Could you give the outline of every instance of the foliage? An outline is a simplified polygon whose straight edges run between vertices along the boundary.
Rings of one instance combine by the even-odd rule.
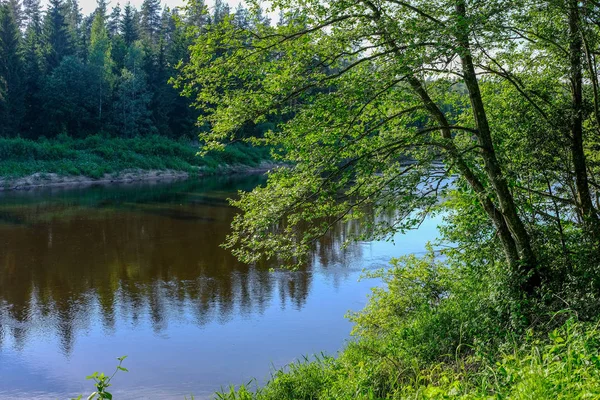
[[[593,52],[600,43],[596,20],[599,7],[572,1],[548,1],[544,7],[521,1],[476,2],[464,0],[353,2],[335,0],[325,5],[320,1],[281,0],[272,2],[272,9],[283,11],[285,22],[276,26],[258,25],[252,30],[239,28],[232,19],[207,27],[206,33],[197,37],[191,49],[192,58],[181,66],[178,84],[204,111],[198,122],[213,127],[200,135],[210,149],[220,149],[232,140],[266,144],[278,149],[278,157],[294,166],[272,172],[267,186],[255,189],[233,204],[244,212],[236,218],[227,244],[240,259],[254,263],[262,257],[278,259],[284,267],[301,264],[315,240],[326,233],[335,221],[359,219],[365,206],[375,210],[376,215],[396,212],[392,221],[374,218],[368,237],[389,238],[393,233],[417,226],[427,214],[446,207],[455,223],[445,234],[458,246],[457,257],[478,257],[468,246],[487,249],[482,264],[497,263],[493,277],[513,303],[507,306],[516,320],[535,318],[536,309],[528,306],[540,299],[551,302],[567,293],[581,299],[599,282],[594,277],[600,264],[600,224],[597,170],[593,149],[598,139],[600,115],[591,105],[600,103]],[[262,137],[240,137],[239,130],[249,123],[259,124],[269,119],[280,123]],[[440,198],[454,201],[441,205]],[[543,39],[556,36],[558,42]]]
[[[580,321],[570,309],[550,315],[535,328],[516,333],[494,312],[490,286],[465,271],[456,271],[435,260],[431,254],[421,259],[411,256],[401,260],[395,260],[391,269],[368,275],[380,277],[385,283],[384,287],[375,288],[366,309],[350,317],[355,322],[354,339],[336,358],[322,356],[312,360],[305,359],[273,373],[267,384],[259,388],[248,384],[216,394],[218,399],[336,399],[349,398],[372,399],[487,399],[491,398],[544,399],[596,398],[600,381],[600,333],[597,323]]]
[[[187,33],[194,29],[202,29],[216,20],[229,19],[229,8],[217,7],[212,13],[202,1],[193,1],[191,7],[170,9],[161,5],[160,0],[144,0],[139,11],[128,3],[122,11],[117,3],[110,13],[106,2],[100,1],[96,10],[89,16],[82,15],[77,0],[51,0],[43,12],[39,0],[28,0],[23,3],[11,0],[0,5],[0,105],[0,137],[50,138],[65,134],[75,137],[86,137],[100,132],[123,137],[131,137],[140,134],[158,134],[175,138],[182,136],[194,139],[201,129],[195,123],[200,111],[190,107],[191,100],[174,89],[168,81],[175,73],[175,66],[190,57],[188,48],[193,37]],[[243,131],[250,135],[260,134],[260,130],[250,123]],[[197,18],[197,12],[203,13],[203,18]]]
[[[56,139],[34,141],[22,138],[0,139],[0,156],[3,161],[0,165],[0,176],[16,178],[37,173],[56,173],[60,175],[81,175],[94,178],[99,178],[106,174],[116,173],[128,170],[171,170],[210,173],[222,168],[235,165],[256,166],[262,161],[269,159],[269,150],[243,145],[232,146],[227,152],[203,157],[197,157],[197,146],[187,139],[175,140],[156,135],[127,138],[113,138],[96,135],[81,140],[62,135]]]
[[[102,373],[95,372],[91,375],[86,378],[95,382],[96,391],[91,393],[87,398],[88,400],[99,399],[106,399],[111,400],[113,397],[111,393],[105,390],[111,386],[112,386],[111,382],[114,377],[119,371],[128,372],[128,370],[122,366],[123,361],[128,357],[126,356],[122,356],[117,358],[119,362],[113,374],[109,376]],[[81,395],[72,400],[81,400],[82,396]]]

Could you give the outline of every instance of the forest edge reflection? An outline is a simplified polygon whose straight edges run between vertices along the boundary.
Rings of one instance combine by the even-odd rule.
[[[6,193],[0,199],[0,350],[10,342],[18,352],[36,332],[58,337],[61,352],[68,357],[79,334],[85,331],[99,319],[105,332],[114,331],[116,318],[134,326],[147,318],[156,334],[165,331],[170,323],[191,310],[195,324],[201,326],[214,321],[224,323],[234,316],[261,314],[276,295],[282,305],[289,301],[297,310],[302,308],[310,291],[315,269],[332,276],[333,280],[341,280],[352,271],[338,266],[348,264],[348,260],[361,258],[361,246],[354,244],[342,250],[342,244],[350,233],[358,233],[359,223],[339,223],[319,241],[308,264],[296,272],[269,272],[269,265],[249,266],[239,262],[219,246],[224,240],[236,210],[228,206],[226,199],[240,190],[248,190],[265,181],[263,176],[239,178],[228,177],[157,184],[136,184],[113,187]]]

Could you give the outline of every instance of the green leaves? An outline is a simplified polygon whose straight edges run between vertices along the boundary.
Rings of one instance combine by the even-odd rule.
[[[129,372],[126,368],[122,366],[123,361],[128,357],[126,356],[122,356],[117,358],[119,362],[113,374],[109,376],[103,373],[95,372],[85,378],[88,380],[93,380],[95,384],[96,390],[90,394],[87,398],[88,400],[99,399],[105,399],[112,400],[113,396],[109,391],[105,390],[111,386],[112,386],[111,382],[115,375],[120,371],[125,372]],[[72,400],[79,400],[83,397],[80,395],[79,397]]]

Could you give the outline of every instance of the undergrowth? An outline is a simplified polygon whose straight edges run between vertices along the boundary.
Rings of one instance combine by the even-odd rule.
[[[126,170],[171,170],[191,172],[200,168],[206,173],[211,173],[224,166],[241,165],[252,167],[269,158],[269,149],[254,147],[243,144],[237,144],[226,147],[224,151],[212,153],[202,157],[197,155],[198,146],[190,143],[189,139],[176,140],[156,135],[131,138],[115,138],[98,135],[90,136],[83,139],[75,139],[64,135],[51,140],[44,139],[34,140],[19,138],[0,138],[0,177],[9,178],[16,178],[38,173],[55,173],[61,175],[80,175],[98,179],[106,174],[117,173]]]
[[[217,398],[231,400],[404,399],[600,399],[600,331],[593,319],[582,320],[573,310],[547,312],[522,329],[502,311],[499,288],[477,277],[476,271],[468,267],[448,266],[448,260],[440,261],[431,254],[423,258],[412,256],[394,261],[391,269],[369,274],[383,280],[384,285],[374,289],[366,309],[349,317],[355,323],[354,340],[336,357],[318,357],[312,360],[305,359],[274,372],[266,385],[247,384],[217,393]]]

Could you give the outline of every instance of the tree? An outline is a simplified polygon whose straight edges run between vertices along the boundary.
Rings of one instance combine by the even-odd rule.
[[[3,83],[4,89],[4,105],[2,108],[2,123],[0,129],[0,133],[4,135],[14,135],[18,134],[22,117],[24,113],[22,77],[22,61],[20,51],[20,33],[12,7],[8,4],[0,4],[0,77]]]
[[[246,29],[250,28],[250,18],[248,10],[240,3],[236,9],[234,13],[233,21],[236,26],[242,29]]]
[[[221,0],[216,0],[215,3],[213,12],[212,23],[217,24],[218,24],[224,21],[230,14],[230,7],[228,3]]]
[[[33,24],[37,31],[41,34],[41,9],[39,0],[23,0],[24,13],[23,11],[24,19],[24,24],[28,27]]]
[[[44,34],[46,45],[46,61],[49,68],[51,70],[58,66],[64,57],[72,54],[72,48],[71,37],[69,33],[67,24],[65,20],[65,6],[62,0],[49,0],[49,5],[44,20]]]
[[[100,5],[96,11],[92,27],[90,41],[90,46],[88,60],[92,77],[94,92],[96,95],[98,126],[102,127],[103,106],[106,99],[110,92],[112,81],[112,71],[111,44],[105,24],[105,10],[104,6]]]
[[[45,76],[45,72],[40,6],[39,1],[26,1],[25,14],[27,17],[27,26],[23,43],[23,70],[25,114],[23,119],[22,130],[27,136],[34,137],[39,134],[42,129],[44,119],[41,96],[41,92]]]
[[[141,7],[141,15],[140,24],[141,30],[146,40],[153,44],[157,42],[158,38],[158,34],[161,24],[161,17],[160,13],[161,9],[160,0],[144,0]]]
[[[129,46],[138,39],[137,13],[130,3],[127,3],[124,9],[124,13],[121,22],[120,27],[120,31],[123,37],[125,44]]]
[[[276,28],[257,24],[249,35],[222,18],[215,18],[220,24],[196,40],[190,61],[183,69],[178,83],[185,93],[196,93],[196,105],[207,113],[199,122],[211,124],[212,132],[201,135],[208,150],[220,148],[229,140],[240,140],[239,131],[249,121],[259,123],[278,114],[286,121],[260,141],[253,137],[245,140],[273,145],[284,160],[295,164],[293,168],[283,168],[270,175],[267,188],[259,188],[236,203],[245,213],[234,221],[234,232],[227,243],[244,261],[255,261],[262,255],[296,260],[305,254],[313,240],[324,233],[338,219],[354,219],[366,203],[379,211],[402,209],[394,223],[375,222],[371,233],[380,237],[418,224],[443,194],[473,199],[495,229],[487,240],[499,239],[508,268],[509,283],[516,295],[533,295],[551,273],[540,257],[541,245],[534,238],[544,227],[542,215],[552,197],[551,189],[569,182],[550,180],[535,204],[526,203],[518,188],[528,188],[532,178],[536,185],[559,170],[548,169],[526,178],[518,168],[523,153],[511,154],[508,144],[520,140],[522,117],[506,122],[496,112],[511,89],[530,114],[547,114],[538,102],[564,118],[560,133],[569,132],[572,161],[566,163],[574,178],[576,196],[564,210],[578,210],[586,224],[594,225],[599,213],[591,202],[590,180],[583,175],[592,167],[585,159],[583,85],[585,38],[596,46],[596,37],[586,36],[580,24],[583,15],[593,15],[580,1],[554,2],[546,8],[516,1],[469,2],[462,0],[360,1],[355,3],[281,0],[271,6],[285,11],[284,23]],[[571,105],[548,101],[548,97],[538,95],[540,76],[554,75],[554,93],[572,93]],[[531,33],[531,20],[541,27],[540,13],[554,35]],[[562,52],[562,66],[536,56],[542,47],[544,54]],[[527,140],[538,139],[541,133],[528,123]],[[454,173],[460,177],[453,190],[445,184]],[[435,160],[444,159],[445,169],[435,167]],[[309,224],[308,233],[300,233],[300,224]],[[598,249],[598,242],[588,238],[592,249]],[[529,206],[537,209],[530,223]],[[570,82],[570,90],[563,91],[565,83]]]
[[[85,37],[82,33],[83,25],[83,17],[77,0],[65,0],[64,11],[65,22],[67,26],[67,30],[69,35],[69,41],[72,46],[73,51],[80,57],[84,59],[87,55]]]
[[[44,131],[40,133],[50,137],[62,133],[69,134],[75,136],[81,136],[90,131],[95,121],[93,117],[97,111],[97,93],[93,92],[94,88],[89,79],[91,75],[87,66],[73,56],[66,56],[45,81],[43,91],[43,105],[46,115],[46,120],[44,126]]]
[[[107,27],[109,35],[112,37],[116,36],[119,32],[120,27],[121,23],[121,8],[118,2],[115,7],[114,6],[112,10],[110,16],[108,20]]]
[[[128,137],[149,133],[156,129],[152,126],[151,113],[149,107],[151,99],[151,93],[149,93],[145,75],[142,68],[143,60],[143,48],[141,42],[135,42],[130,46],[125,62],[126,66],[122,70],[117,84],[116,99],[113,112],[117,128],[121,135]]]
[[[15,23],[20,31],[22,29],[24,25],[25,17],[22,6],[20,0],[7,0],[7,3],[11,10],[12,10],[15,22]]]
[[[196,31],[196,35],[202,31],[210,22],[210,17],[209,13],[208,8],[204,0],[192,0],[187,3],[185,9],[185,21],[187,29],[192,29]]]

